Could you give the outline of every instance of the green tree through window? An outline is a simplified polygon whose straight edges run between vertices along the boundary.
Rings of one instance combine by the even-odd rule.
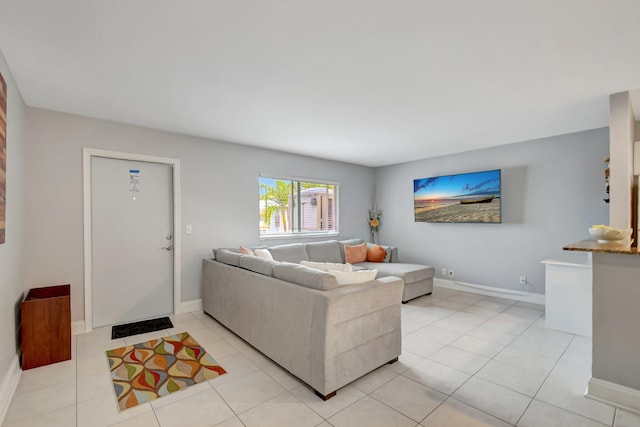
[[[259,177],[260,235],[278,235],[312,233],[337,233],[337,195],[338,185],[331,183],[313,182],[273,178]]]

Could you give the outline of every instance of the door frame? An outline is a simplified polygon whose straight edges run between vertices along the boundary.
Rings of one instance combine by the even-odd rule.
[[[173,313],[180,314],[181,296],[181,237],[180,232],[181,228],[180,207],[180,160],[176,159],[139,154],[96,149],[83,147],[83,214],[84,236],[84,320],[85,332],[93,331],[92,306],[92,257],[91,184],[91,157],[99,157],[120,160],[138,161],[170,165],[173,170],[173,234],[174,238],[173,275]]]

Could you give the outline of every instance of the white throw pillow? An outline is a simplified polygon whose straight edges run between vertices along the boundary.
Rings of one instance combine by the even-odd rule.
[[[273,258],[269,250],[267,249],[254,249],[253,251],[255,255],[256,256],[264,258],[271,260],[273,260]]]
[[[308,267],[313,268],[324,271],[344,271],[349,272],[353,271],[353,266],[350,264],[331,263],[327,262],[328,263],[317,262],[302,260],[300,264]]]
[[[355,284],[367,282],[375,279],[377,274],[377,270],[370,270],[348,271],[343,271],[329,270],[328,272],[336,277],[336,280],[339,286]]]

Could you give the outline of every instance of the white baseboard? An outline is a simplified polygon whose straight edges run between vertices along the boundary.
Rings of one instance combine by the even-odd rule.
[[[22,372],[20,368],[19,359],[17,354],[12,361],[7,372],[4,377],[0,386],[0,426],[3,422],[17,388],[20,377]]]
[[[543,305],[545,304],[545,295],[541,294],[508,290],[494,287],[459,282],[447,279],[435,278],[434,281],[434,285],[438,287],[462,291],[484,295],[519,301]]]
[[[71,327],[71,331],[72,335],[78,335],[86,332],[85,329],[85,321],[83,320],[78,320],[80,321],[76,321],[72,322]]]
[[[640,414],[640,391],[632,388],[592,377],[589,381],[585,396],[592,399],[596,400]]]
[[[186,301],[181,303],[180,308],[180,313],[185,313],[197,311],[202,311],[203,308],[201,299],[195,299],[197,300]]]

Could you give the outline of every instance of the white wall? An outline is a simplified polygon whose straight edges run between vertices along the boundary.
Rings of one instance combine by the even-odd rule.
[[[181,160],[182,222],[182,302],[200,298],[201,259],[210,256],[212,248],[259,244],[258,215],[258,176],[259,172],[340,181],[340,238],[367,237],[368,231],[365,219],[373,197],[374,171],[370,168],[202,139],[28,107],[28,141],[26,149],[26,179],[25,248],[29,262],[25,275],[25,287],[70,283],[72,287],[72,320],[84,319],[83,289],[82,148],[87,147],[176,158]],[[193,235],[183,234],[186,223],[193,225]],[[283,243],[269,240],[268,244]]]
[[[23,228],[23,187],[24,157],[23,153],[25,122],[25,105],[4,59],[0,51],[0,70],[7,84],[7,169],[6,192],[6,243],[0,246],[0,341],[4,344],[0,345],[0,388],[5,383],[6,375],[17,352],[16,347],[17,314],[16,310],[23,295],[24,284],[22,272]],[[0,423],[2,418],[3,402],[0,402]],[[0,398],[5,398],[2,393],[0,389]]]
[[[377,203],[383,214],[380,235],[381,242],[399,247],[400,260],[434,265],[438,278],[442,267],[455,270],[455,280],[521,291],[519,276],[526,275],[529,281],[528,291],[544,294],[544,270],[540,262],[561,252],[563,246],[588,237],[587,229],[592,224],[608,222],[608,207],[604,202],[604,159],[608,154],[608,128],[554,137],[378,168],[376,172]],[[414,222],[413,203],[413,179],[477,171],[502,169],[502,224],[459,224]]]

